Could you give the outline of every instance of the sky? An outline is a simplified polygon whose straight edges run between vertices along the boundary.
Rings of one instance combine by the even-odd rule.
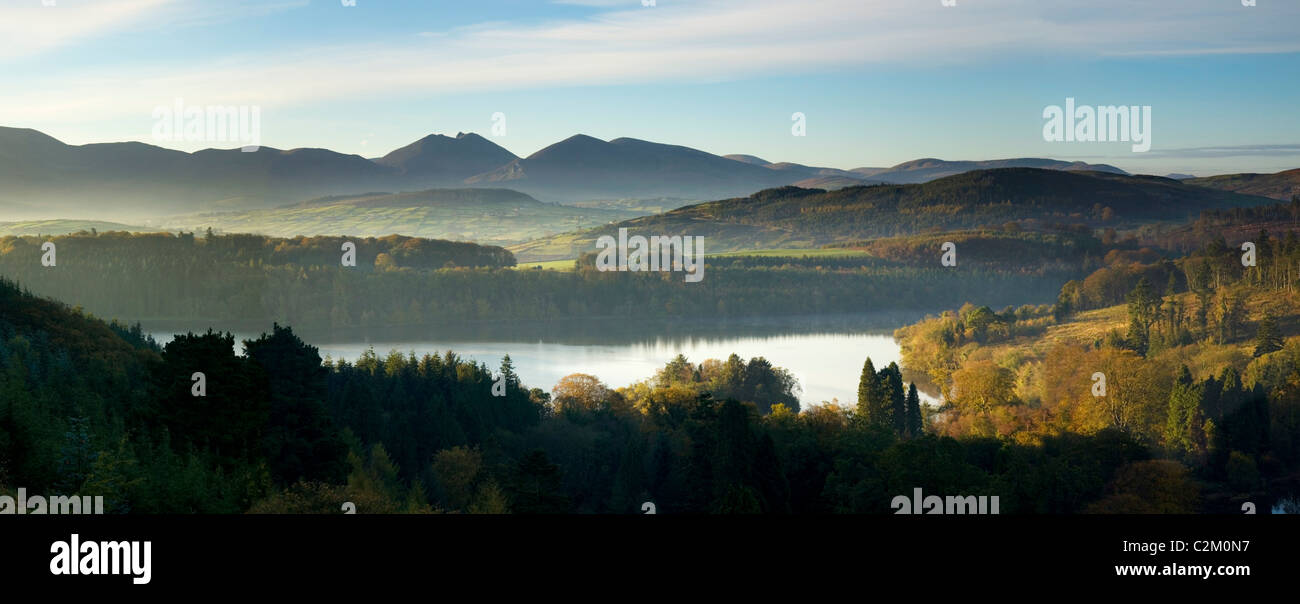
[[[840,168],[883,167],[918,158],[983,159],[1032,156],[1112,164],[1138,174],[1271,172],[1300,167],[1300,0],[959,0],[826,0],[475,0],[471,1],[295,0],[0,0],[0,125],[37,129],[70,144],[137,141],[188,151],[238,145],[158,138],[159,107],[241,106],[259,110],[260,144],[277,148],[318,147],[375,158],[431,133],[478,132],[522,157],[579,132],[607,140],[626,137],[683,145],[718,154],[746,153],[770,160]],[[1151,108],[1150,150],[1138,153],[1128,141],[1044,141],[1045,108],[1065,105],[1068,97],[1077,105]],[[795,113],[803,114],[803,136],[795,136]]]

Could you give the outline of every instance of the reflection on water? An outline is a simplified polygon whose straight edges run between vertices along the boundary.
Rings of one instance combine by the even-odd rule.
[[[863,363],[869,355],[877,368],[901,361],[899,349],[891,334],[894,327],[919,318],[905,314],[871,315],[764,318],[721,322],[715,321],[576,321],[466,324],[453,327],[399,328],[298,333],[306,341],[320,348],[321,356],[354,361],[371,347],[381,356],[393,350],[421,355],[449,350],[495,369],[507,353],[525,385],[550,390],[561,377],[574,373],[589,373],[615,388],[648,378],[679,353],[696,363],[712,358],[723,359],[734,353],[747,360],[761,355],[773,364],[790,370],[801,386],[800,399],[805,405],[838,399],[842,404],[853,405]],[[213,326],[233,331],[241,342],[266,329],[255,326]],[[147,325],[160,342],[168,341],[178,326]],[[935,400],[922,393],[927,403]]]

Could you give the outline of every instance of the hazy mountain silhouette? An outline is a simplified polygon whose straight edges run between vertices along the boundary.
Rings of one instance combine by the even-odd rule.
[[[524,191],[541,199],[586,199],[640,197],[680,197],[706,199],[747,194],[753,191],[799,180],[761,166],[734,160],[686,147],[626,138],[604,141],[585,135],[576,135],[492,171],[469,179],[468,184],[504,186]]]
[[[395,170],[355,155],[346,155],[323,149],[297,149],[284,151],[264,146],[254,152],[212,149],[188,153],[136,142],[69,145],[31,129],[0,128],[0,180],[6,184],[0,191],[0,205],[18,203],[45,217],[76,215],[83,218],[135,217],[208,209],[261,207],[331,193],[374,190],[392,181]]]
[[[404,182],[417,187],[450,186],[462,184],[466,179],[498,168],[518,159],[514,154],[474,133],[458,133],[455,138],[438,134],[430,135],[377,159],[375,163],[396,169]]]
[[[376,191],[399,193],[437,188],[509,188],[548,202],[665,198],[705,200],[741,197],[769,188],[792,185],[808,188],[833,189],[875,183],[921,183],[974,170],[1016,167],[1127,174],[1114,166],[1034,158],[964,161],[923,158],[887,168],[838,169],[770,161],[751,155],[716,155],[688,147],[627,138],[606,141],[578,134],[522,158],[474,133],[459,133],[454,137],[433,133],[374,160],[324,149],[277,149],[266,146],[248,154],[237,149],[210,149],[188,153],[136,142],[69,145],[32,129],[0,128],[0,208],[12,219],[68,218],[136,221],[160,216],[200,212],[268,209],[324,196],[355,195]],[[1261,175],[1245,175],[1218,188],[1240,185],[1278,195],[1294,177],[1267,186]]]

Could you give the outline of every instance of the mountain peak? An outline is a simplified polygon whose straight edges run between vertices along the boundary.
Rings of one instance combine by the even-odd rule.
[[[448,184],[462,181],[472,176],[493,170],[516,159],[514,154],[475,133],[458,132],[455,137],[435,133],[426,136],[404,147],[394,150],[374,162],[397,169],[402,175],[418,180],[420,184]]]

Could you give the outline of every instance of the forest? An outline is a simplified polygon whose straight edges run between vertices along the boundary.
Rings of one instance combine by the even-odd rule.
[[[281,239],[255,235],[79,233],[61,237],[0,237],[0,272],[33,292],[78,306],[97,316],[136,321],[256,322],[264,330],[275,321],[305,330],[486,321],[638,316],[648,318],[688,315],[711,318],[904,310],[936,311],[972,300],[995,306],[1023,301],[1051,302],[1063,281],[1082,277],[1098,266],[1108,250],[1124,248],[1129,242],[1102,243],[1086,231],[1024,232],[1011,224],[997,229],[910,237],[846,245],[852,256],[730,255],[706,257],[707,279],[694,284],[659,273],[602,273],[593,267],[590,253],[577,261],[577,270],[518,270],[510,252],[497,247],[395,236],[374,239],[331,237]],[[959,243],[962,271],[943,267],[939,261],[944,240]],[[340,266],[343,241],[356,242],[356,267]],[[44,266],[42,245],[54,243],[58,264]]]
[[[137,327],[102,322],[63,304],[31,295],[6,280],[0,289],[0,489],[103,495],[111,513],[339,513],[346,501],[363,513],[638,513],[648,500],[662,513],[890,513],[889,498],[922,483],[936,492],[999,494],[1003,513],[1079,512],[1117,495],[1143,497],[1150,485],[1120,480],[1151,465],[1149,450],[1123,430],[1049,436],[1034,444],[987,437],[958,439],[936,433],[895,365],[869,372],[856,407],[822,405],[800,410],[788,373],[763,359],[675,359],[647,381],[615,389],[581,373],[567,377],[550,393],[519,383],[507,356],[497,370],[444,355],[367,354],[353,363],[325,361],[285,325],[244,343],[236,355],[232,336],[220,333],[185,334],[161,347]],[[206,396],[193,396],[193,372],[206,374]],[[492,393],[497,382],[506,385],[502,397]]]

